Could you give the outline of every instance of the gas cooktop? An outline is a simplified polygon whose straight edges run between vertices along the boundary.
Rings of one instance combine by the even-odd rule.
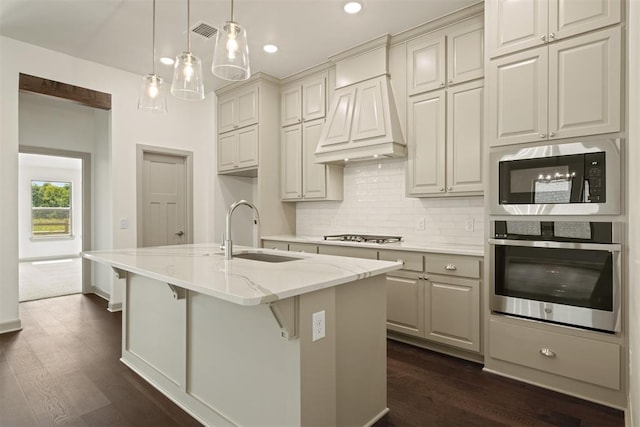
[[[337,235],[325,235],[323,240],[329,240],[344,241],[353,242],[376,243],[381,243],[379,244],[387,243],[402,242],[402,236],[367,235],[363,234],[339,234]]]

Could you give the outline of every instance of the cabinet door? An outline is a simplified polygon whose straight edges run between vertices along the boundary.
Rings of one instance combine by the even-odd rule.
[[[537,141],[547,139],[547,120],[548,58],[547,47],[542,47],[490,61],[488,68],[488,81],[487,86],[492,89],[489,95],[489,124],[492,128],[489,131],[491,145],[501,145]]]
[[[446,149],[447,167],[447,192],[483,192],[483,137],[484,133],[483,118],[483,81],[476,81],[467,83],[449,88],[447,92],[447,145]]]
[[[314,244],[306,243],[293,243],[293,242],[289,244],[289,250],[293,252],[310,253],[317,254],[318,252],[318,246]]]
[[[294,85],[282,90],[281,95],[281,124],[283,127],[302,122],[301,108],[302,98],[302,88],[298,85]]]
[[[237,98],[234,96],[228,96],[219,98],[218,107],[218,133],[222,133],[227,132],[232,130],[236,127],[237,123]]]
[[[486,9],[485,13],[488,19],[487,38],[487,47],[490,59],[492,58],[525,49],[545,44],[548,32],[548,20],[549,0],[523,0],[519,1],[507,0],[488,0],[485,5]]]
[[[408,115],[408,150],[407,189],[408,195],[415,195],[439,193],[444,193],[445,187],[445,91],[441,90],[409,98]]]
[[[356,95],[354,107],[352,131],[352,140],[356,141],[379,137],[386,134],[386,119],[382,108],[383,102],[383,90],[382,85],[386,83],[384,77],[362,82],[356,86]],[[386,104],[388,106],[388,99]]]
[[[565,40],[549,45],[549,137],[562,138],[621,131],[621,125],[621,31],[619,27],[612,28]]]
[[[387,329],[415,336],[424,337],[424,310],[423,283],[418,274],[404,271],[395,271],[387,274],[386,278],[387,292]]]
[[[232,170],[237,166],[236,150],[237,140],[237,133],[231,132],[219,136],[218,141],[218,172]]]
[[[321,119],[310,122],[304,122],[302,129],[302,194],[304,199],[321,199],[326,197],[326,165],[315,163],[315,151],[321,135],[324,120]]]
[[[586,32],[620,22],[621,18],[621,6],[623,2],[620,0],[549,0],[549,36],[554,35],[550,39],[560,39]]]
[[[259,119],[258,88],[257,86],[251,86],[238,93],[238,120],[237,127],[240,128],[258,123]]]
[[[461,83],[483,77],[484,73],[484,29],[482,19],[478,19],[463,23],[457,28],[448,33],[447,38],[447,81],[449,85]]]
[[[479,298],[480,292],[480,282],[475,280],[460,279],[443,276],[431,276],[425,282],[425,338],[463,349],[476,352],[480,351],[480,302]]]
[[[281,198],[284,200],[299,200],[302,196],[302,125],[295,125],[287,127],[282,130],[281,145]]]
[[[321,76],[310,79],[304,82],[302,86],[302,116],[303,120],[307,121],[324,118],[326,114],[326,72]]]
[[[445,36],[431,36],[427,35],[416,39],[407,43],[407,95],[413,95],[441,88],[445,86]]]
[[[238,168],[243,168],[258,166],[258,153],[259,149],[258,134],[258,126],[252,126],[238,131],[237,147],[238,153]]]
[[[289,249],[289,245],[287,242],[277,241],[267,240],[263,240],[262,243],[262,248],[286,251],[290,250]]]

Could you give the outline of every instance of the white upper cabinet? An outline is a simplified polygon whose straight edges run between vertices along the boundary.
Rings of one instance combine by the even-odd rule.
[[[489,98],[489,117],[491,145],[502,145],[615,132],[621,130],[621,28],[613,27],[537,48],[489,61],[488,76],[488,86],[492,88]]]
[[[283,88],[281,94],[281,125],[286,126],[326,117],[326,91],[327,73],[324,72],[304,80],[300,83],[294,83]]]
[[[418,95],[409,99],[408,118],[408,137],[410,142],[409,146],[407,176],[407,193],[411,196],[429,194],[443,194],[445,190],[445,147],[446,123],[445,119],[446,109],[446,94],[443,90]]]
[[[447,89],[447,144],[446,151],[447,155],[446,172],[447,193],[474,192],[483,192],[483,157],[484,147],[483,140],[484,130],[483,103],[484,98],[483,94],[484,90],[483,81],[473,81]]]
[[[218,133],[223,133],[258,123],[259,119],[259,107],[258,98],[259,92],[257,84],[247,87],[220,97],[218,101]]]
[[[258,166],[259,156],[258,125],[246,127],[234,132],[229,132],[219,136],[218,141],[218,173],[231,172],[243,170],[254,169]]]
[[[407,49],[408,91],[408,95],[412,95],[441,88],[445,86],[445,64],[446,44],[444,35],[435,37],[427,35],[418,38],[407,43]]]
[[[321,133],[325,121],[321,119],[304,123],[302,129],[303,133],[302,138],[302,184],[303,190],[302,194],[304,199],[326,199],[327,195],[327,185],[332,183],[332,174],[339,174],[340,183],[338,192],[330,190],[330,199],[342,199],[342,168],[315,163],[315,152]]]
[[[299,126],[289,126],[282,129],[281,144],[281,197],[283,200],[292,199],[302,199],[302,128]]]
[[[485,4],[488,21],[487,36],[488,55],[492,58],[541,45],[620,22],[621,16],[621,0],[488,0]]]
[[[475,17],[446,29],[421,36],[407,43],[407,92],[409,96],[480,78],[484,76],[484,34],[482,17]]]

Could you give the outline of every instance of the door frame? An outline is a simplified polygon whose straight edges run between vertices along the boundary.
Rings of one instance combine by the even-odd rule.
[[[82,163],[82,244],[82,253],[92,249],[92,232],[92,216],[91,205],[92,207],[91,192],[92,185],[91,176],[91,153],[43,147],[23,145],[19,145],[19,153],[32,154],[80,159]],[[93,293],[95,290],[92,285],[91,261],[82,257],[82,294]]]
[[[185,182],[187,189],[185,197],[186,211],[185,219],[186,223],[185,231],[186,235],[185,242],[189,244],[193,243],[193,152],[184,150],[140,144],[136,144],[136,149],[136,246],[140,248],[143,238],[143,229],[142,225],[144,221],[143,212],[143,198],[141,197],[143,189],[143,168],[144,154],[149,153],[165,155],[184,158],[185,164]]]

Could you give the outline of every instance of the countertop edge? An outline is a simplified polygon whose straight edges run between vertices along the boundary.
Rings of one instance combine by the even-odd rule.
[[[481,246],[477,246],[462,247],[454,245],[445,247],[442,245],[419,244],[405,243],[407,242],[382,244],[357,242],[350,242],[325,240],[320,236],[304,236],[282,235],[271,235],[269,236],[261,236],[262,240],[303,243],[351,247],[372,249],[400,251],[421,252],[427,253],[459,255],[481,257],[485,257],[484,248]]]

